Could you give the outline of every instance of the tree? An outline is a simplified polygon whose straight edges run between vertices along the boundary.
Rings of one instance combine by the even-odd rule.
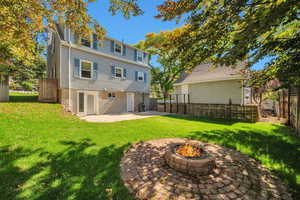
[[[277,79],[281,81],[283,85],[300,85],[300,22],[299,18],[300,0],[245,0],[218,0],[214,1],[210,0],[168,0],[158,7],[160,14],[156,16],[164,21],[184,18],[187,24],[179,30],[174,30],[172,35],[169,32],[161,33],[169,36],[169,45],[175,47],[171,57],[179,59],[186,64],[187,67],[192,67],[209,59],[216,64],[227,65],[234,65],[241,61],[248,60],[248,67],[252,66],[263,58],[269,57],[273,59],[265,65],[264,68],[266,74],[260,77],[268,80]]]
[[[32,64],[34,65],[30,66],[19,66],[17,71],[14,73],[12,73],[12,78],[9,89],[18,89],[31,91],[33,90],[37,90],[38,86],[38,80],[46,77],[46,61],[45,57],[41,56]]]
[[[92,32],[96,32],[98,39],[102,39],[105,34],[105,30],[93,19],[87,14],[87,8],[88,4],[96,0],[11,0],[0,0],[0,82],[4,84],[7,83],[8,76],[22,68],[33,66],[39,55],[38,46],[42,39],[46,39],[48,30],[55,30],[55,23],[64,23],[74,31],[78,35],[84,37],[89,36]],[[137,5],[137,0],[110,0],[110,6],[109,10],[113,15],[120,11],[128,18],[132,15],[140,15],[142,12]]]
[[[258,71],[254,71],[248,72],[249,78],[249,80],[246,85],[251,87],[251,91],[252,99],[258,106],[258,112],[260,118],[261,116],[262,110],[262,106],[261,106],[264,100],[268,99],[272,99],[274,101],[278,101],[278,96],[276,90],[283,86],[281,86],[278,80],[270,80],[265,76],[268,76],[266,72],[266,70],[256,70]]]
[[[173,85],[175,81],[179,78],[182,73],[189,71],[189,68],[186,67],[184,63],[177,59],[170,56],[174,50],[174,47],[170,46],[168,38],[170,36],[163,32],[159,34],[154,33],[150,33],[146,35],[146,40],[139,42],[135,47],[142,49],[146,51],[152,55],[158,56],[157,62],[161,65],[158,67],[153,67],[151,71],[152,83],[151,81],[152,88],[156,89],[158,93],[162,93],[165,97],[168,96],[173,89]],[[172,30],[167,34],[173,34]]]

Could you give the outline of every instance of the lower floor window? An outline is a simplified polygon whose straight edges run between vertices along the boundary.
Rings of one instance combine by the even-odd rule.
[[[138,81],[144,81],[144,73],[142,72],[138,72]]]
[[[123,76],[123,68],[116,67],[115,76],[115,77],[122,78]]]
[[[92,78],[91,74],[92,70],[92,63],[87,61],[83,61],[82,59],[81,64],[81,77],[84,78],[88,78],[88,79]]]

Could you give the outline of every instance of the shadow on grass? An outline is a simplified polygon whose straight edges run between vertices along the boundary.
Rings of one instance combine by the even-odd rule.
[[[297,175],[299,184],[300,168],[300,142],[299,138],[284,135],[282,131],[289,132],[281,126],[274,125],[277,129],[271,133],[249,128],[245,129],[232,130],[226,129],[207,131],[199,131],[191,132],[188,138],[219,144],[233,149],[237,149],[261,161],[265,165],[266,165],[286,183],[290,186],[295,199],[300,199],[300,186],[297,182]]]
[[[236,120],[220,119],[205,117],[199,117],[191,116],[176,114],[172,114],[168,115],[160,116],[163,117],[178,119],[182,120],[193,121],[209,123],[219,124],[226,125],[232,125],[239,122],[243,122],[245,121]]]
[[[0,179],[1,185],[0,190],[1,198],[8,200],[13,199],[104,199],[131,199],[119,176],[119,163],[125,149],[128,148],[129,144],[119,147],[112,145],[96,150],[98,148],[88,138],[79,142],[69,141],[62,141],[61,144],[65,145],[66,149],[56,153],[44,152],[40,150],[32,151],[20,148],[12,150],[11,147],[0,147],[0,156],[5,159],[1,162]],[[19,167],[14,166],[15,161],[32,155],[37,153],[46,161],[39,162],[27,169],[23,169]]]
[[[24,102],[38,102],[38,95],[36,94],[26,94],[18,93],[16,94],[10,94],[9,98],[9,102],[19,102],[17,103]]]

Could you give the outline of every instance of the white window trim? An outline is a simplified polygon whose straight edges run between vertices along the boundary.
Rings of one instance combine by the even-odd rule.
[[[82,79],[91,80],[93,77],[93,62],[86,60],[80,59],[80,79]],[[86,62],[91,64],[91,78],[82,77],[82,62]]]
[[[113,97],[108,97],[108,99],[113,100],[117,98],[117,96],[115,92],[109,92],[106,94],[110,94],[109,93],[116,95]]]
[[[79,90],[78,92],[77,90],[77,115],[80,116],[86,116],[87,114],[87,95],[94,95],[94,106],[95,112],[98,116],[99,114],[99,104],[97,102],[99,101],[99,97],[98,92],[88,91]],[[79,93],[83,93],[84,95],[84,112],[79,112]]]
[[[91,48],[93,47],[93,38],[91,34],[90,39],[90,46],[86,46],[82,44],[82,39],[85,39],[81,37],[79,38],[80,40],[80,45],[84,47]]]
[[[123,55],[123,49],[124,51],[122,43],[116,42],[115,40],[114,45],[114,53],[119,55]],[[117,44],[121,46],[121,52],[119,53],[120,52],[116,52],[116,46]]]
[[[123,79],[124,77],[124,68],[122,67],[115,66],[115,72],[114,77],[117,78]],[[121,71],[121,77],[117,77],[116,74],[117,69],[120,69]]]
[[[138,72],[137,81],[140,82],[144,82],[144,75],[145,77],[144,72],[140,71],[139,71]],[[139,73],[142,73],[142,80],[139,79]]]
[[[140,51],[137,51],[137,62],[142,63],[144,63],[144,53]],[[139,54],[143,55],[142,56],[142,61],[139,61],[138,57],[139,59]]]

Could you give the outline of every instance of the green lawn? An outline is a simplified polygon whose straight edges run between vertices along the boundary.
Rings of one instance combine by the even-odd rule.
[[[296,198],[300,200],[300,140],[292,136],[292,131],[280,125],[264,123],[225,122],[227,121],[167,116],[113,123],[89,123],[78,119],[68,113],[62,111],[61,106],[57,104],[44,104],[33,101],[37,98],[29,95],[27,97],[15,96],[10,99],[16,102],[6,103],[0,103],[0,199],[52,199],[108,199],[121,200],[132,199],[122,184],[119,174],[119,163],[123,153],[130,145],[136,142],[156,138],[183,137],[212,142],[236,149],[259,160],[266,166],[272,170],[285,182],[289,185]]]

